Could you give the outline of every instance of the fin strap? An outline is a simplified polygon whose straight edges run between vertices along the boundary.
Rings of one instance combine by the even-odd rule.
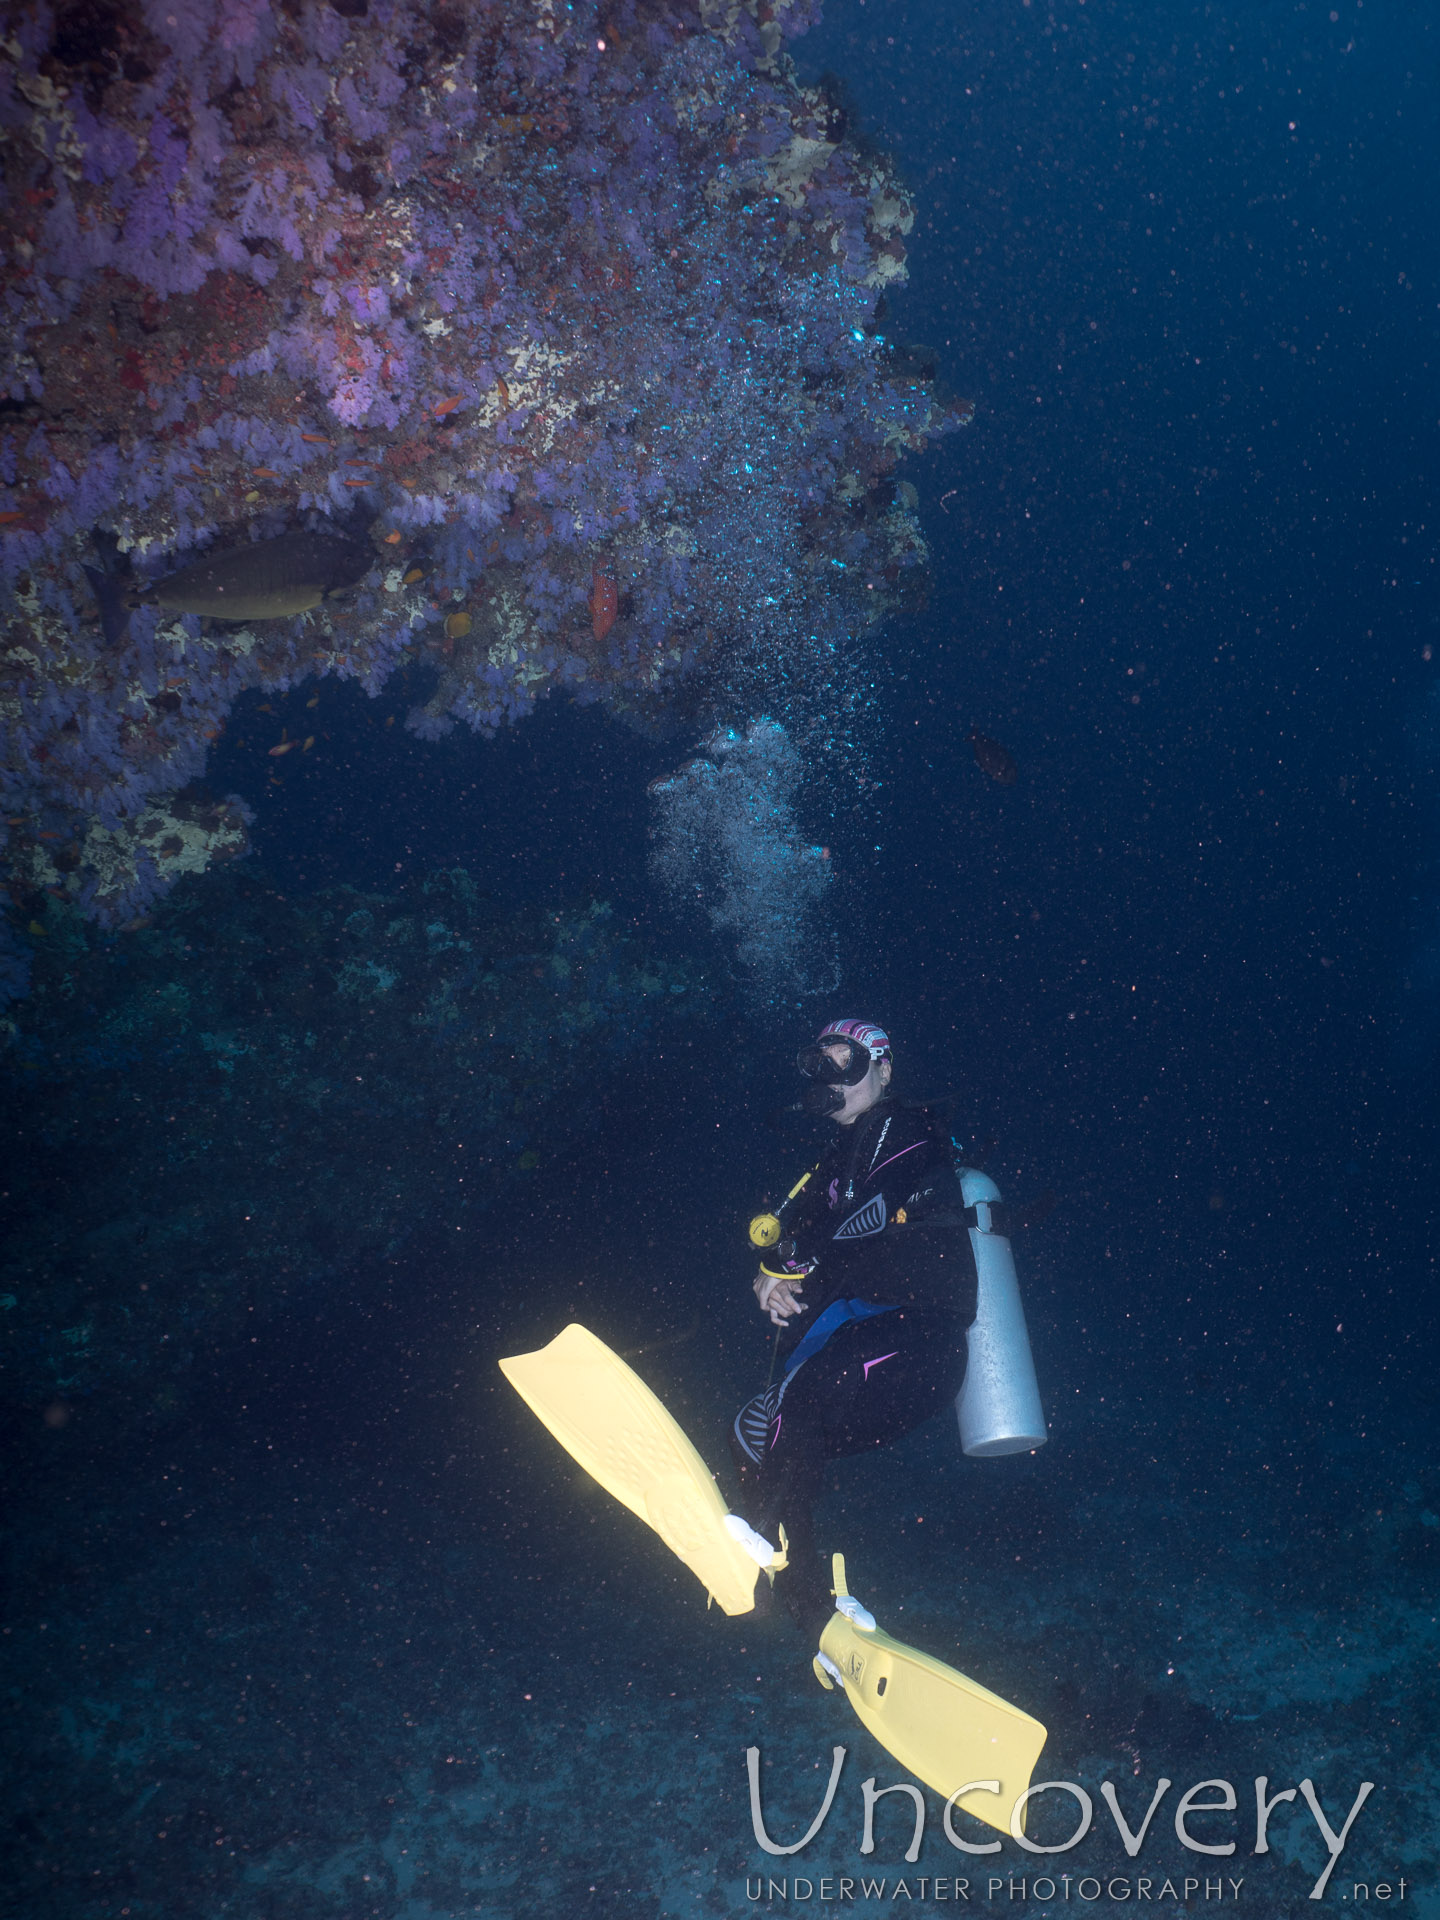
[[[757,1567],[772,1575],[788,1566],[787,1541],[783,1528],[780,1529],[780,1548],[776,1549],[738,1514],[728,1513],[724,1517],[723,1524],[727,1533],[755,1563]]]
[[[874,1634],[877,1630],[877,1623],[874,1615],[852,1596],[844,1593],[836,1598],[836,1611],[851,1622],[861,1633]]]
[[[840,1669],[828,1655],[821,1651],[815,1655],[812,1664],[817,1678],[827,1690],[844,1689],[844,1681]]]

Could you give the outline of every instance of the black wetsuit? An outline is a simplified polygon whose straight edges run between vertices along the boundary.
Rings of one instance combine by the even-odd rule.
[[[977,1278],[948,1134],[926,1111],[886,1100],[840,1130],[811,1182],[786,1257],[765,1262],[803,1276],[804,1313],[791,1317],[781,1332],[774,1381],[736,1417],[731,1445],[743,1482],[742,1511],[755,1529],[775,1544],[782,1524],[788,1537],[790,1570],[781,1576],[781,1589],[801,1626],[816,1633],[831,1610],[830,1585],[814,1539],[813,1507],[827,1460],[887,1444],[913,1429],[953,1398],[964,1376],[964,1333],[975,1317]]]

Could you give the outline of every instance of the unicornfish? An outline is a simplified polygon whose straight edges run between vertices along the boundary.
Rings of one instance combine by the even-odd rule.
[[[369,544],[321,531],[298,531],[209,556],[161,580],[134,596],[135,603],[150,603],[166,610],[236,621],[292,617],[352,590],[377,561]]]

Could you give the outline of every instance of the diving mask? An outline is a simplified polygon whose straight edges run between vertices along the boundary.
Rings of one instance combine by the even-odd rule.
[[[815,1042],[799,1050],[796,1062],[798,1071],[814,1084],[806,1088],[799,1103],[803,1110],[818,1117],[840,1111],[845,1106],[844,1088],[857,1086],[865,1079],[875,1061],[890,1059],[890,1043],[883,1030],[866,1023],[850,1021],[832,1023]]]
[[[846,1035],[822,1035],[818,1041],[799,1050],[796,1061],[798,1071],[807,1079],[834,1086],[856,1086],[866,1077],[875,1058],[868,1046]]]

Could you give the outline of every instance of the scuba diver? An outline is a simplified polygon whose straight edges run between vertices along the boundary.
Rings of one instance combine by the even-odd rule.
[[[796,1058],[809,1083],[797,1107],[833,1119],[838,1132],[814,1171],[788,1198],[780,1215],[758,1216],[751,1239],[775,1237],[753,1282],[757,1303],[777,1328],[778,1362],[769,1385],[742,1408],[733,1425],[730,1445],[742,1484],[741,1512],[755,1532],[771,1543],[785,1536],[787,1563],[777,1582],[790,1612],[807,1637],[817,1638],[835,1603],[817,1548],[812,1512],[828,1461],[892,1443],[953,1401],[965,1372],[964,1341],[977,1307],[977,1271],[967,1236],[951,1141],[926,1108],[901,1102],[890,1094],[894,1055],[885,1030],[866,1021],[834,1020]]]
[[[848,1588],[844,1555],[833,1553],[827,1582],[817,1551],[812,1513],[827,1462],[899,1439],[955,1397],[963,1450],[982,1457],[1041,1446],[1045,1432],[1009,1245],[991,1213],[1000,1191],[985,1173],[955,1167],[950,1140],[926,1108],[891,1096],[892,1048],[882,1028],[849,1020],[830,1023],[797,1060],[809,1084],[796,1108],[837,1121],[837,1139],[777,1207],[750,1222],[751,1243],[766,1250],[754,1293],[778,1332],[771,1381],[736,1417],[731,1438],[742,1481],[741,1513],[730,1510],[707,1463],[650,1386],[589,1328],[572,1322],[540,1350],[499,1360],[505,1378],[570,1456],[661,1539],[727,1616],[745,1616],[767,1605],[773,1582],[811,1644],[813,1674],[824,1688],[842,1693],[862,1724],[907,1769],[950,1801],[1002,1832],[1023,1833],[1026,1790],[1047,1733],[1040,1721],[937,1658],[890,1636]],[[757,1838],[771,1852],[784,1851],[762,1837],[758,1813],[758,1747],[747,1751]],[[838,1746],[829,1786],[832,1797],[845,1750]]]

